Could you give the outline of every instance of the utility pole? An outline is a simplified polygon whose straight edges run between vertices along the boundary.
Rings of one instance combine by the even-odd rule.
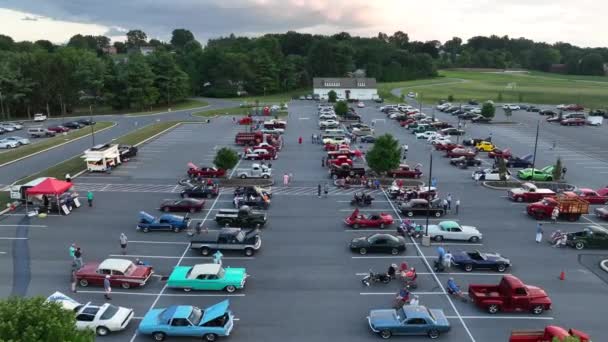
[[[5,114],[3,102],[3,96],[1,90],[0,93],[0,104],[2,115],[3,119],[4,118]]]
[[[537,151],[538,141],[540,124],[540,120],[537,121],[537,126],[536,133],[534,149],[532,165],[532,169],[536,168],[535,167],[535,163]]]
[[[430,215],[431,204],[431,200],[427,195],[427,207],[426,218],[425,233],[422,239],[422,245],[425,246],[430,246],[430,238],[428,234],[428,230]],[[432,176],[433,160],[433,156],[432,151],[430,154],[429,173],[427,188],[427,193],[430,193],[431,188]]]
[[[90,125],[91,129],[92,143],[92,147],[96,146],[95,145],[95,133],[93,121],[92,110],[92,106],[90,103],[89,107],[90,115]]]

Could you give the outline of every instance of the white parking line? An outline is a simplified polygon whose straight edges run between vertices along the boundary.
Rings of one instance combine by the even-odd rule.
[[[397,294],[394,292],[361,292],[358,294],[363,295],[370,295],[368,296],[378,295],[385,296],[390,295],[394,296]],[[447,294],[444,292],[417,292],[413,291],[415,292],[411,292],[411,294],[420,295],[443,295]]]
[[[185,245],[189,245],[189,243],[187,242],[180,242],[162,241],[150,241],[138,240],[132,241],[130,240],[127,242],[132,243],[151,244],[174,244]]]
[[[359,212],[383,212],[390,211],[390,209],[359,209]],[[356,209],[341,209],[338,211],[343,212],[352,212]]]
[[[112,294],[128,295],[145,296],[161,296],[176,297],[187,297],[191,296],[198,297],[244,297],[246,294],[228,294],[224,293],[210,294],[199,294],[195,293],[191,294],[190,293],[186,294],[186,293],[181,294],[165,293],[157,293],[135,292],[113,291],[112,290]],[[105,294],[105,291],[85,290],[78,290],[78,293],[92,293]],[[153,304],[152,308],[155,306]]]
[[[111,254],[108,256],[115,257],[126,257],[137,258],[160,259],[211,259],[214,257],[210,256],[206,257],[201,256],[193,257],[166,256],[141,255],[131,255],[115,254]],[[227,257],[225,256],[221,258],[223,259],[246,260],[255,259],[255,257]]]
[[[4,225],[0,225],[0,227],[22,227],[39,228],[47,228],[47,225],[38,225],[20,224],[13,225],[9,224],[2,224]]]
[[[499,316],[493,315],[491,316],[446,316],[446,318],[451,319],[459,318],[466,319],[503,319],[524,320],[554,320],[554,318],[552,317],[527,316]]]
[[[384,200],[373,200],[374,203],[388,203],[388,201]],[[348,200],[339,200],[335,202],[342,203],[349,203],[352,201]]]
[[[456,275],[461,276],[459,275],[468,276],[499,276],[512,275],[509,273],[491,273],[471,272],[441,272],[435,274],[440,275]],[[431,275],[434,273],[428,272],[416,272],[417,275]],[[365,273],[355,273],[356,276],[364,276],[369,274],[369,272]]]
[[[413,256],[393,255],[389,256],[351,256],[352,259],[401,259],[405,258],[410,259],[423,259],[424,257],[425,256],[419,256],[421,255]],[[428,257],[431,258],[438,258],[434,256],[432,257]]]
[[[30,238],[26,238],[12,237],[0,237],[0,240],[27,240]]]

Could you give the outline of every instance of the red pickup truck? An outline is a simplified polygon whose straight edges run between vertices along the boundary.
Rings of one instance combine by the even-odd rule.
[[[557,207],[559,211],[559,217],[571,221],[575,221],[579,219],[581,215],[588,214],[589,210],[589,203],[573,194],[571,195],[566,194],[551,198],[545,198],[538,202],[532,203],[527,206],[527,214],[537,219],[550,218],[555,207]]]
[[[551,309],[552,303],[545,291],[538,287],[526,285],[517,277],[510,275],[504,275],[499,285],[488,285],[484,284],[480,285],[469,285],[468,295],[477,306],[486,310],[490,313],[494,314],[500,311],[510,312],[517,311],[527,311],[537,315],[542,313],[543,311]]]
[[[333,165],[340,166],[347,165],[350,167],[354,166],[352,161],[349,157],[342,155],[332,159],[328,159],[327,163],[329,164],[327,165]]]
[[[590,336],[580,331],[573,329],[567,330],[561,327],[549,325],[543,330],[529,330],[513,331],[508,342],[552,342],[557,341],[562,342],[568,337],[577,337],[579,342],[590,342]]]
[[[508,191],[508,198],[514,201],[521,202],[535,202],[547,197],[553,197],[557,194],[550,189],[538,188],[534,184],[530,183],[523,183],[520,188],[513,188]]]
[[[253,146],[263,142],[264,138],[264,137],[263,133],[259,132],[238,132],[235,137],[235,143],[239,145],[246,145]]]

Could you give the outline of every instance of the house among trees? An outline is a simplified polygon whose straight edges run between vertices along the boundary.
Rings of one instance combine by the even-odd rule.
[[[313,78],[313,93],[319,95],[321,99],[328,99],[328,93],[333,90],[337,95],[337,99],[354,100],[372,100],[378,98],[378,95],[375,78],[326,78],[321,77],[317,78]]]

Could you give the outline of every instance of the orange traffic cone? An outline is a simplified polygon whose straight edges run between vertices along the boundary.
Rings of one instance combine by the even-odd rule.
[[[560,273],[559,279],[563,281],[564,279],[565,281],[565,272],[562,270]]]

